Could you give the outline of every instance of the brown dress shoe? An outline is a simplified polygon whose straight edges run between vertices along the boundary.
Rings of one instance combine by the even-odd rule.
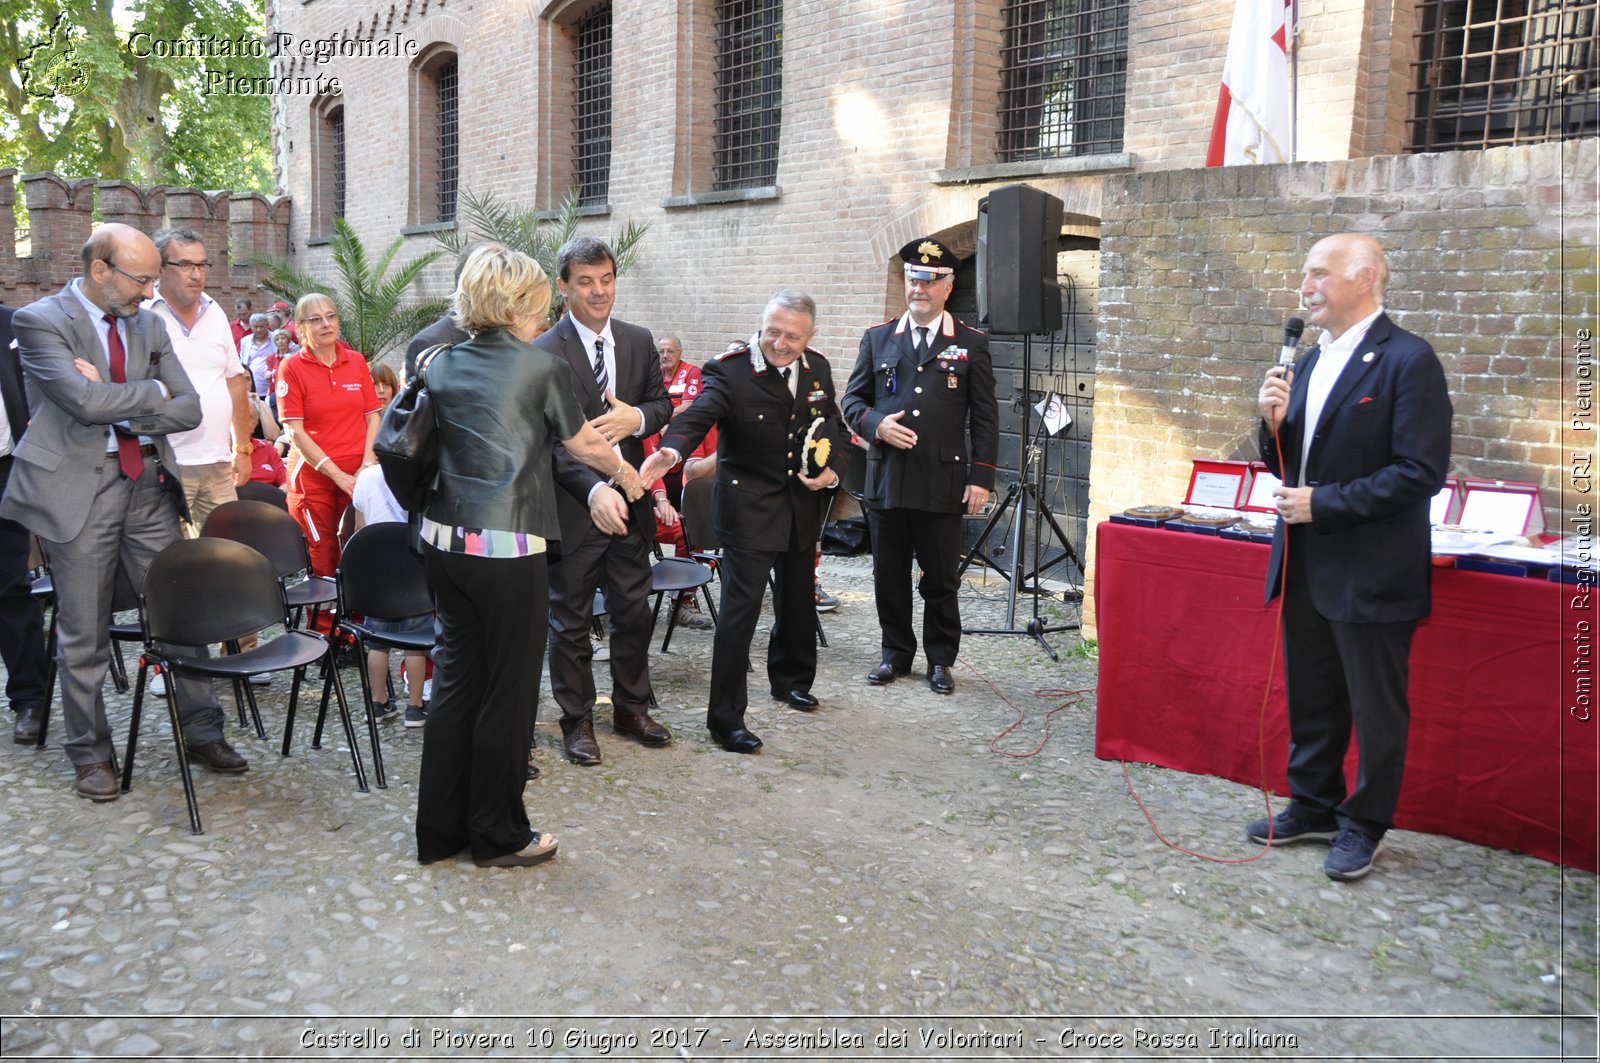
[[[80,796],[98,803],[116,800],[120,794],[117,779],[109,761],[76,765],[75,791]]]
[[[188,755],[203,762],[214,772],[228,774],[242,773],[248,770],[248,762],[222,738],[214,742],[185,747]]]
[[[602,763],[602,756],[594,734],[592,720],[587,717],[569,727],[564,719],[562,723],[564,733],[563,744],[564,752],[569,759],[580,766],[595,766]]]
[[[671,740],[671,734],[663,725],[656,721],[646,712],[635,714],[618,711],[613,714],[613,726],[616,733],[634,737],[647,746],[660,746],[668,744]]]
[[[40,706],[27,706],[18,710],[15,715],[14,740],[15,744],[36,744],[42,727],[43,711]]]

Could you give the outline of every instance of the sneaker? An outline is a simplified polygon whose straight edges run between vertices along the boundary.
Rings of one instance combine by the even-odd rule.
[[[610,659],[610,649],[608,644],[602,641],[594,644],[592,656],[592,660],[598,662],[608,662]]]
[[[253,686],[262,687],[270,685],[272,677],[270,673],[257,673],[249,676],[249,683]]]
[[[676,608],[676,618],[675,622],[678,627],[700,630],[705,630],[713,627],[713,623],[709,617],[702,615],[695,603],[691,601],[679,603]]]
[[[838,608],[840,604],[839,599],[828,594],[822,587],[819,580],[814,584],[816,610],[820,613],[832,612]]]
[[[371,717],[378,722],[386,722],[395,718],[399,712],[398,708],[388,701],[380,702],[373,701],[371,705]]]
[[[151,674],[146,688],[149,695],[156,697],[165,697],[167,690],[164,674],[160,673]]]
[[[424,726],[427,716],[427,706],[425,702],[422,706],[407,705],[404,716],[404,728],[413,729]]]
[[[1276,845],[1315,841],[1332,842],[1339,832],[1335,825],[1320,826],[1300,818],[1287,811],[1277,813],[1270,822],[1270,843]],[[1263,845],[1269,844],[1269,820],[1262,818],[1249,823],[1245,830],[1250,840]]]
[[[1324,863],[1325,874],[1331,879],[1342,881],[1350,881],[1362,878],[1371,870],[1376,857],[1383,845],[1383,838],[1373,838],[1357,830],[1348,828],[1340,831]]]

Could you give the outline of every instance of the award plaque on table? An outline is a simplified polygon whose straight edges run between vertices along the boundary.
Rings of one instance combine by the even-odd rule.
[[[1532,483],[1466,478],[1461,481],[1462,500],[1456,524],[1464,528],[1479,529],[1507,535],[1532,538],[1542,535],[1547,527],[1537,485]]]
[[[1264,462],[1251,462],[1251,476],[1250,483],[1242,509],[1249,513],[1277,515],[1277,507],[1273,493],[1283,482],[1268,471]]]
[[[1162,528],[1168,521],[1183,515],[1183,511],[1180,507],[1161,505],[1147,505],[1132,507],[1120,513],[1113,514],[1108,518],[1111,522],[1150,528]]]
[[[1249,462],[1230,460],[1194,459],[1190,480],[1184,502],[1185,507],[1196,506],[1217,509],[1238,509],[1248,494],[1251,469]]]

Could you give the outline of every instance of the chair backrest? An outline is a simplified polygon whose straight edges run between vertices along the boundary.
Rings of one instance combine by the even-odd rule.
[[[186,646],[196,646],[236,639],[282,621],[288,610],[282,585],[267,558],[249,546],[226,538],[177,539],[154,559],[144,578],[140,601],[150,638]]]
[[[707,476],[684,481],[681,514],[686,539],[693,550],[720,551],[721,544],[712,527],[711,513],[714,477]]]
[[[201,530],[201,537],[229,539],[250,546],[267,558],[278,576],[288,577],[310,569],[309,552],[301,526],[287,512],[267,503],[250,500],[239,500],[218,506],[207,518]]]
[[[249,481],[236,487],[237,499],[264,502],[288,512],[288,505],[285,491],[280,487],[260,481]]]
[[[365,526],[354,534],[344,548],[336,573],[340,614],[347,616],[353,613],[384,620],[396,620],[433,613],[433,603],[422,558],[411,547],[411,532],[407,523],[385,522]]]

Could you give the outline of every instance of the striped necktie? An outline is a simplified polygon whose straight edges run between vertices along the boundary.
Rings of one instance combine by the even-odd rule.
[[[603,400],[610,387],[610,382],[604,355],[604,338],[597,336],[594,342],[594,348],[595,354],[593,368],[598,388]]]

